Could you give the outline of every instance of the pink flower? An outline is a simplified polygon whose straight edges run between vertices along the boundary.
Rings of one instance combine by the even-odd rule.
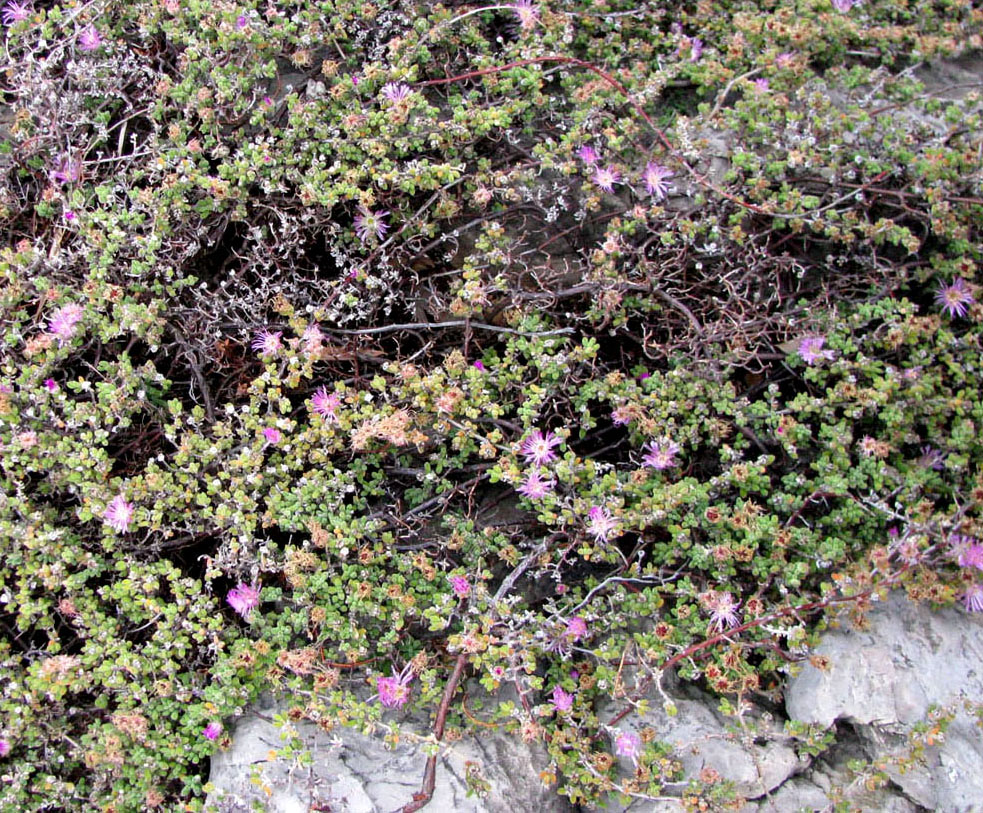
[[[75,335],[77,323],[82,319],[84,312],[80,306],[75,304],[69,304],[56,309],[52,314],[48,324],[49,331],[57,338],[61,346]]]
[[[339,395],[334,392],[328,392],[325,386],[321,386],[311,399],[312,407],[313,411],[324,418],[330,423],[337,423],[338,419],[336,414],[336,410],[341,400]]]
[[[376,679],[378,699],[381,705],[387,708],[401,708],[408,700],[411,694],[409,684],[414,676],[412,664],[408,664],[401,672],[395,675],[387,677],[380,677]]]
[[[777,55],[775,59],[775,66],[779,68],[789,68],[793,66],[795,62],[795,55],[790,52],[782,52]]]
[[[579,616],[574,616],[568,620],[564,635],[573,641],[577,641],[588,633],[588,628],[585,619]]]
[[[77,182],[81,176],[81,167],[79,163],[63,155],[57,161],[53,167],[49,172],[49,177],[52,182],[60,185],[72,182]]]
[[[58,385],[53,378],[49,378],[45,380],[44,385],[50,392],[54,392],[58,390]]]
[[[638,758],[641,747],[641,741],[639,736],[633,732],[620,732],[615,740],[615,748],[617,756],[623,756],[629,758],[637,767]]]
[[[730,592],[722,592],[713,590],[701,596],[703,604],[710,613],[710,629],[721,633],[725,628],[729,628],[739,625],[737,610],[740,606],[739,602],[735,602]]]
[[[656,163],[651,162],[647,164],[643,177],[647,191],[658,200],[665,198],[668,192],[669,186],[667,179],[673,177],[674,173],[667,168]]]
[[[609,193],[613,193],[615,184],[620,182],[620,173],[613,167],[609,165],[605,168],[596,167],[593,178],[593,182],[604,191]]]
[[[208,740],[213,741],[217,739],[223,730],[221,723],[214,721],[208,724],[203,730],[203,736]]]
[[[516,15],[519,21],[521,28],[528,30],[535,26],[539,17],[539,11],[531,0],[516,0],[513,6]]]
[[[248,27],[248,20],[247,16],[243,14],[238,16],[236,22],[236,28],[241,31]]]
[[[486,368],[481,360],[476,360],[473,365],[476,370],[484,372]]]
[[[625,425],[629,424],[632,416],[632,409],[626,405],[621,405],[614,409],[611,414],[611,420],[616,425]]]
[[[950,285],[940,287],[936,294],[935,301],[950,318],[957,317],[964,318],[970,305],[974,304],[975,300],[972,292],[963,278],[957,277]]]
[[[970,541],[968,540],[962,545],[958,555],[958,564],[962,567],[974,567],[983,571],[983,545]]]
[[[527,462],[537,465],[543,465],[556,459],[556,454],[552,449],[562,443],[562,439],[548,430],[545,435],[538,429],[528,435],[523,442],[520,450]]]
[[[382,89],[382,93],[388,101],[395,103],[401,102],[409,97],[411,93],[411,89],[407,84],[403,83],[390,82],[384,85]]]
[[[846,13],[850,11],[854,4],[855,0],[832,0],[832,4],[835,10],[841,13]]]
[[[588,511],[588,523],[587,528],[588,532],[594,536],[597,542],[606,542],[612,533],[617,529],[619,524],[608,509],[603,507],[595,506]]]
[[[540,499],[552,491],[555,484],[553,479],[544,479],[538,472],[534,471],[528,474],[525,481],[517,489],[519,493],[531,499]]]
[[[28,19],[33,11],[29,2],[20,3],[15,0],[11,0],[4,8],[2,14],[2,20],[5,25],[10,26]]]
[[[449,579],[454,592],[457,597],[462,599],[467,597],[471,588],[470,584],[467,578],[463,576],[454,576]]]
[[[676,53],[682,55],[688,48],[689,52],[689,60],[692,62],[698,62],[702,55],[704,46],[701,39],[695,38],[683,37],[681,46]]]
[[[260,585],[256,584],[250,585],[240,582],[236,587],[229,590],[226,600],[233,610],[242,616],[244,619],[248,620],[252,612],[260,604]]]
[[[64,211],[63,215],[65,220],[69,222],[76,220],[76,213],[72,210],[69,209]]]
[[[282,438],[282,433],[277,429],[272,427],[268,427],[263,429],[262,433],[267,444],[275,445],[281,442]]]
[[[275,355],[282,347],[282,331],[273,332],[263,329],[256,333],[253,342],[250,344],[252,349],[259,352],[263,355]]]
[[[798,353],[806,364],[812,365],[821,359],[831,360],[835,354],[833,350],[828,349],[824,350],[825,337],[821,336],[806,336],[801,339],[798,346]]]
[[[680,451],[680,446],[668,438],[662,438],[661,440],[651,442],[647,447],[647,454],[643,457],[642,461],[645,466],[654,468],[657,470],[664,470],[672,467],[676,465],[675,455]]]
[[[557,712],[568,712],[572,707],[574,696],[564,690],[559,686],[555,686],[552,693],[552,698],[551,702]]]
[[[382,240],[390,227],[381,219],[388,215],[390,211],[384,210],[373,212],[364,207],[354,219],[354,225],[357,236],[363,244],[367,242],[371,236],[377,241]]]
[[[983,612],[983,584],[975,583],[971,583],[965,590],[963,595],[964,605],[969,612]]]
[[[9,753],[11,749],[10,743],[5,739],[0,739],[0,757],[6,757]]]
[[[84,51],[93,51],[97,49],[101,46],[103,41],[100,33],[94,26],[90,25],[81,31],[77,38],[77,42],[80,49]]]
[[[600,160],[600,155],[591,145],[584,145],[578,150],[577,154],[586,165],[593,166]]]
[[[134,506],[126,501],[122,495],[117,495],[109,504],[103,512],[103,518],[113,529],[119,533],[125,533],[127,532],[134,513]]]
[[[320,328],[317,324],[312,323],[305,328],[301,338],[305,347],[305,351],[309,354],[315,354],[319,349],[324,339],[324,335]]]
[[[767,92],[770,89],[769,80],[765,78],[759,78],[753,81],[753,85],[756,92],[763,93]]]

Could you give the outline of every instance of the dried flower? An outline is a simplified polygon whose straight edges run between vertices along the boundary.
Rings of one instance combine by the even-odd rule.
[[[562,443],[562,439],[556,436],[553,432],[549,431],[544,434],[538,429],[527,436],[523,442],[520,450],[527,462],[537,465],[544,465],[556,459],[556,454],[552,449]]]
[[[64,155],[59,157],[53,167],[49,172],[49,177],[52,182],[60,185],[77,182],[81,177],[81,165],[77,162],[72,160],[67,156]]]
[[[540,499],[552,491],[556,482],[552,479],[544,479],[537,471],[532,471],[527,476],[525,480],[518,488],[518,492],[531,499]]]
[[[676,465],[675,455],[680,451],[680,446],[670,439],[665,437],[657,441],[650,442],[646,448],[647,452],[642,459],[643,465],[660,470],[664,470],[672,467]]]
[[[305,350],[308,355],[316,354],[320,348],[324,338],[324,334],[320,328],[315,322],[306,327],[301,337]]]
[[[354,218],[354,225],[356,233],[359,239],[363,244],[367,242],[370,236],[377,240],[382,240],[388,230],[389,226],[384,222],[382,218],[388,215],[390,211],[384,210],[373,212],[366,208],[362,208],[359,215]]]
[[[103,512],[103,518],[109,526],[119,533],[125,533],[127,532],[134,513],[134,506],[126,501],[122,495],[117,495],[109,504]]]
[[[212,742],[217,739],[223,730],[221,723],[214,721],[206,725],[202,732],[204,737]]]
[[[740,605],[729,592],[723,591],[710,590],[700,596],[701,602],[710,613],[710,629],[721,632],[726,628],[734,627],[740,623],[736,612]]]
[[[935,298],[936,303],[951,317],[965,317],[969,306],[976,302],[973,294],[963,277],[957,277],[953,282],[946,286],[940,286]]]
[[[250,344],[252,349],[259,352],[264,355],[274,355],[282,348],[282,331],[273,332],[263,329],[256,333],[253,342]]]
[[[256,584],[250,585],[240,582],[236,587],[229,590],[226,600],[228,604],[232,607],[234,611],[241,615],[244,619],[248,620],[252,612],[260,604],[260,585]]]
[[[608,193],[613,193],[615,184],[620,182],[620,174],[613,166],[609,165],[604,168],[599,167],[595,169],[593,181],[599,188]]]
[[[93,51],[97,49],[102,45],[103,41],[102,37],[98,30],[93,26],[89,25],[78,34],[77,41],[79,48],[84,51]]]
[[[658,200],[663,199],[667,195],[669,187],[667,180],[675,174],[667,168],[656,163],[649,162],[646,167],[643,177],[647,191]]]
[[[572,708],[574,696],[564,690],[559,686],[555,686],[552,693],[552,698],[551,702],[554,708],[558,712],[567,712]]]
[[[629,405],[621,405],[614,409],[611,414],[611,420],[616,425],[628,425],[633,415],[633,411]]]

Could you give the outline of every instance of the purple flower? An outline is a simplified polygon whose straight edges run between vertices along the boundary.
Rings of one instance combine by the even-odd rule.
[[[229,590],[226,600],[228,604],[232,607],[234,611],[241,615],[244,619],[248,620],[252,612],[260,604],[260,585],[256,584],[250,585],[240,581],[237,586]]]
[[[401,708],[408,700],[410,696],[410,690],[408,685],[412,680],[414,676],[412,664],[408,664],[401,672],[395,675],[387,677],[378,677],[376,681],[379,703],[386,708]]]
[[[573,641],[577,641],[588,633],[588,628],[585,619],[579,616],[575,616],[568,619],[564,636]]]
[[[921,455],[916,462],[920,466],[924,468],[940,471],[944,469],[944,463],[946,458],[945,454],[929,445],[921,447]]]
[[[531,499],[539,499],[545,496],[552,491],[555,484],[553,479],[544,479],[538,472],[534,471],[528,474],[525,480],[517,489],[519,493]]]
[[[704,46],[700,38],[694,38],[689,42],[690,48],[690,62],[697,62],[701,57],[703,52]]]
[[[667,437],[660,440],[650,442],[647,447],[647,453],[642,459],[643,465],[660,470],[664,470],[672,467],[677,464],[675,457],[680,450],[680,446]]]
[[[458,598],[466,598],[470,592],[471,587],[467,578],[463,576],[454,576],[449,578],[453,591]]]
[[[29,2],[19,2],[12,0],[4,7],[2,14],[2,20],[5,25],[10,26],[28,19],[33,11]]]
[[[481,360],[476,360],[473,365],[476,370],[484,372],[486,368]]]
[[[238,16],[236,22],[236,28],[241,31],[248,27],[248,17],[244,14]]]
[[[756,92],[763,93],[768,92],[770,88],[769,80],[765,78],[759,78],[753,81],[753,85]]]
[[[775,58],[775,66],[779,68],[789,68],[793,66],[795,62],[795,54],[791,52],[781,52]]]
[[[321,386],[314,395],[311,400],[313,411],[317,414],[322,416],[330,423],[337,423],[336,409],[340,403],[340,396],[334,392],[328,392],[325,386]]]
[[[527,462],[537,465],[544,465],[556,459],[556,454],[552,448],[562,443],[562,439],[558,437],[551,431],[547,431],[545,435],[537,429],[528,436],[523,442],[520,450]]]
[[[578,150],[577,154],[586,165],[593,166],[600,160],[600,155],[591,145],[584,145]]]
[[[555,686],[552,693],[552,698],[551,702],[557,712],[568,712],[572,707],[574,696],[564,690],[559,686]]]
[[[828,349],[824,351],[825,337],[821,336],[805,336],[799,342],[797,350],[799,355],[808,365],[812,365],[821,359],[831,360],[834,356],[834,351]]]
[[[531,0],[517,0],[512,7],[519,21],[520,25],[523,29],[529,29],[535,26],[539,17],[539,11]]]
[[[404,83],[389,82],[382,87],[382,92],[386,99],[394,103],[400,102],[408,98],[412,92],[410,87]]]
[[[961,547],[957,560],[960,567],[974,567],[983,571],[983,545],[967,540]]]
[[[621,405],[614,409],[611,414],[611,420],[616,425],[625,425],[629,424],[632,417],[632,411],[630,407],[626,405]]]
[[[76,220],[76,213],[72,210],[69,209],[64,211],[64,216],[63,214],[65,220],[70,222]]]
[[[77,182],[81,176],[81,168],[80,163],[70,160],[68,156],[60,156],[54,166],[49,173],[49,178],[53,183],[62,184]]]
[[[594,170],[593,182],[604,191],[609,193],[613,193],[615,184],[620,182],[620,174],[613,166],[609,165],[604,168],[599,167]]]
[[[127,532],[134,513],[134,506],[126,501],[122,495],[117,495],[109,504],[103,512],[103,518],[113,529],[119,533],[125,533]]]
[[[84,51],[93,51],[99,48],[103,42],[102,37],[98,30],[93,26],[89,25],[78,34],[77,41],[79,48]]]
[[[49,378],[44,381],[44,385],[50,392],[54,392],[58,390],[58,385],[53,378]]]
[[[282,438],[282,433],[277,429],[272,427],[268,427],[263,429],[262,433],[267,444],[275,445],[281,442]]]
[[[282,348],[282,331],[273,332],[263,329],[256,333],[253,342],[250,344],[252,349],[259,352],[264,355],[274,355]]]
[[[636,767],[641,747],[641,739],[635,732],[620,732],[615,740],[615,750],[617,755],[629,758]]]
[[[710,629],[715,629],[719,632],[738,625],[739,619],[736,612],[740,605],[739,602],[735,602],[731,594],[727,592],[711,591],[710,596],[704,600],[704,604],[710,613]]]
[[[656,163],[651,162],[647,164],[643,177],[647,191],[658,200],[662,199],[668,194],[669,185],[667,179],[673,177],[674,173],[667,168]]]
[[[4,757],[8,755],[11,749],[9,741],[5,739],[0,739],[0,757]]]
[[[855,0],[832,0],[832,4],[834,9],[841,13],[845,13],[850,11],[854,4]]]
[[[969,306],[975,303],[974,295],[963,278],[957,277],[952,283],[946,286],[940,286],[935,298],[936,303],[951,317],[965,317]]]
[[[370,236],[377,240],[382,240],[388,230],[389,226],[384,222],[382,218],[388,215],[390,211],[384,210],[373,212],[366,208],[362,208],[359,215],[354,218],[354,225],[357,236],[363,244],[367,242]]]
[[[48,323],[49,332],[57,338],[60,345],[62,345],[73,337],[76,331],[77,323],[82,319],[84,312],[80,306],[75,304],[69,304],[60,307],[53,312]]]
[[[588,532],[594,536],[597,542],[607,542],[610,536],[618,527],[618,522],[607,508],[595,506],[588,511],[588,523],[587,528]]]
[[[203,736],[208,740],[213,741],[217,739],[223,730],[221,723],[214,721],[208,724],[203,730]]]
[[[963,595],[964,605],[969,612],[983,612],[983,584],[973,583],[966,587]]]

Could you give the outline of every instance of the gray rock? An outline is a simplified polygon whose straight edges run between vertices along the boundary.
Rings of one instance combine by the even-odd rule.
[[[931,706],[950,706],[956,715],[942,741],[926,747],[924,765],[888,767],[888,774],[910,799],[926,808],[950,811],[983,810],[983,736],[963,707],[963,700],[976,701],[983,696],[983,619],[954,608],[939,611],[913,604],[899,593],[870,613],[868,629],[841,628],[827,632],[816,652],[830,659],[830,666],[824,672],[809,665],[790,681],[786,694],[786,707],[791,718],[828,727],[837,719],[853,723],[869,758],[903,757],[908,745],[906,735],[912,724],[928,717]]]
[[[347,813],[391,813],[411,801],[421,786],[426,759],[422,744],[404,736],[396,747],[388,750],[383,743],[384,725],[373,737],[339,726],[329,733],[305,721],[291,727],[312,758],[309,764],[279,756],[271,759],[270,751],[285,747],[280,732],[269,720],[284,710],[268,700],[236,723],[230,748],[217,754],[212,760],[210,780],[215,789],[206,800],[206,809],[223,813],[250,812],[257,801],[270,813],[301,813],[321,809]],[[443,746],[438,762],[435,792],[428,810],[470,813],[510,813],[521,810],[563,813],[574,808],[543,786],[537,773],[548,763],[545,753],[521,742],[518,738],[490,731],[477,738],[467,738]],[[476,771],[491,786],[485,797],[468,796],[467,774]],[[403,729],[426,733],[425,725],[406,723]]]

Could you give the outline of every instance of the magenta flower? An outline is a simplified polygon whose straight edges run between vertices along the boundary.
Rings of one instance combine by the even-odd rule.
[[[735,602],[731,594],[727,592],[712,591],[712,595],[705,601],[705,605],[710,612],[710,629],[715,629],[719,632],[738,625],[739,619],[736,612],[740,605],[739,602]]]
[[[275,445],[281,442],[282,438],[282,433],[277,429],[272,427],[268,427],[263,429],[262,433],[267,444]]]
[[[647,164],[643,177],[647,191],[658,200],[665,198],[668,192],[669,186],[667,179],[673,177],[674,173],[667,168],[656,163],[651,162]]]
[[[620,732],[615,740],[615,750],[617,755],[629,758],[636,767],[637,765],[641,747],[641,739],[635,732]]]
[[[373,212],[363,207],[354,219],[354,225],[357,236],[363,244],[369,240],[370,236],[377,240],[381,241],[390,227],[382,219],[390,213],[386,210]]]
[[[675,457],[680,450],[680,446],[668,438],[663,438],[660,440],[650,442],[646,448],[648,453],[642,459],[643,465],[658,470],[664,470],[672,467],[677,464]]]
[[[314,395],[311,400],[313,411],[324,418],[330,423],[337,423],[338,419],[336,414],[336,410],[340,403],[340,395],[334,392],[328,392],[325,386],[321,386]]]
[[[379,703],[386,708],[401,708],[408,700],[411,694],[409,684],[414,676],[412,665],[408,664],[401,672],[395,675],[387,677],[378,677],[376,681]]]
[[[50,392],[54,392],[58,390],[58,385],[53,378],[49,378],[44,381],[44,385]]]
[[[250,344],[252,349],[259,352],[263,355],[275,355],[282,347],[282,331],[273,332],[263,329],[256,333],[253,342]]]
[[[973,294],[963,277],[957,277],[950,285],[940,287],[936,294],[935,301],[950,317],[957,317],[964,318],[970,305],[974,304],[975,299]]]
[[[454,576],[449,579],[454,592],[457,597],[462,599],[467,597],[471,588],[470,584],[467,578],[462,576]]]
[[[236,22],[236,28],[241,31],[248,27],[249,22],[247,16],[243,14],[238,16]]]
[[[2,20],[5,25],[10,26],[28,19],[33,11],[29,2],[19,2],[12,0],[5,5],[2,14]]]
[[[613,193],[615,184],[620,182],[620,174],[613,166],[609,165],[604,168],[599,167],[594,170],[593,182],[604,191],[609,193]]]
[[[539,10],[531,0],[516,0],[513,6],[514,11],[522,28],[527,30],[535,26],[539,17]]]
[[[0,757],[6,757],[9,753],[11,749],[10,743],[5,739],[0,739]]]
[[[60,345],[62,345],[71,339],[75,334],[77,325],[84,315],[84,311],[79,305],[69,304],[60,307],[53,312],[48,323],[48,331],[57,338]]]
[[[567,692],[559,686],[555,686],[552,693],[552,698],[551,702],[554,708],[558,712],[566,712],[571,710],[574,698],[573,694]]]
[[[77,38],[77,42],[80,49],[84,51],[93,51],[99,48],[103,42],[102,36],[94,26],[90,25],[81,31]]]
[[[206,725],[202,732],[204,737],[212,742],[217,739],[223,730],[221,723],[214,721]]]
[[[983,612],[983,584],[975,583],[971,583],[965,590],[963,595],[964,605],[969,612]]]
[[[609,540],[611,534],[617,529],[619,524],[608,509],[603,507],[595,506],[588,511],[588,523],[587,528],[588,532],[594,536],[597,542],[605,542]]]
[[[382,93],[389,102],[398,103],[408,98],[412,92],[410,87],[404,83],[391,82],[384,85],[382,89]]]
[[[588,633],[588,628],[585,619],[579,616],[573,616],[567,622],[566,628],[564,635],[572,641],[577,641]]]
[[[562,439],[558,437],[551,431],[547,431],[545,435],[537,429],[528,436],[523,442],[520,450],[527,462],[537,465],[544,465],[556,459],[556,454],[552,449],[562,443]]]
[[[476,360],[473,365],[475,369],[479,371],[484,372],[486,368],[481,360]]]
[[[256,584],[250,585],[240,581],[237,586],[229,590],[226,600],[233,610],[243,617],[244,619],[249,620],[251,613],[260,604],[260,585]]]
[[[538,472],[534,471],[528,474],[525,480],[516,491],[530,499],[540,499],[552,491],[555,484],[554,479],[544,479]]]
[[[825,337],[821,336],[805,336],[799,342],[797,351],[799,355],[808,365],[812,365],[822,359],[831,360],[835,354],[833,350],[828,349],[824,350]]]
[[[103,512],[103,520],[118,533],[125,533],[127,532],[134,513],[134,506],[126,501],[122,495],[117,495],[109,504]]]
[[[69,210],[65,210],[63,215],[65,220],[69,222],[76,220],[76,214],[73,210]]]
[[[600,155],[591,145],[584,145],[578,150],[577,154],[586,165],[593,166],[600,160]]]

